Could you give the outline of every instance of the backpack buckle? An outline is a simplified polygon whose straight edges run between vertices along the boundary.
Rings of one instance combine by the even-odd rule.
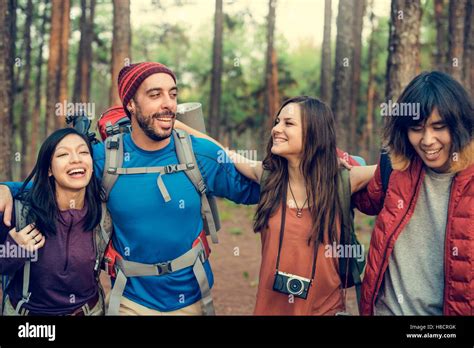
[[[158,275],[160,275],[172,273],[171,262],[169,261],[167,262],[159,263],[155,265],[158,271]]]
[[[205,194],[207,190],[207,188],[203,179],[201,179],[201,180],[198,184],[198,189],[201,194]]]
[[[166,165],[165,168],[165,174],[168,174],[178,171],[177,167],[179,167],[175,164],[169,164],[171,165]]]
[[[203,244],[203,249],[199,251],[198,257],[200,260],[203,265],[207,260],[208,256],[207,258],[206,251],[204,246]]]
[[[117,172],[117,168],[110,167],[107,169],[107,173],[112,174],[114,174],[114,176]]]
[[[119,149],[119,142],[114,140],[112,140],[108,142],[107,148],[110,149]]]

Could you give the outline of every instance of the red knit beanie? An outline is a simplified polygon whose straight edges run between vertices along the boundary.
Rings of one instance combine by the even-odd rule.
[[[142,82],[149,76],[156,73],[165,73],[170,75],[176,84],[176,77],[172,70],[160,63],[150,62],[142,62],[125,66],[120,70],[118,77],[118,90],[123,106],[129,117],[130,117],[127,107],[128,102],[132,99]]]

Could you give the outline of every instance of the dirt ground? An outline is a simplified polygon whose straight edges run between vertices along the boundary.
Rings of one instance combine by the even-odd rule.
[[[229,201],[219,200],[219,209],[222,227],[219,233],[219,244],[211,246],[211,262],[215,279],[215,283],[212,291],[217,315],[252,315],[255,303],[258,281],[258,277],[261,258],[261,250],[260,235],[253,232],[252,227],[252,222],[255,206],[238,206]],[[356,214],[355,227],[359,234],[359,239],[363,244],[368,245],[372,223],[370,219],[360,214]],[[347,292],[347,306],[348,312],[354,315],[358,314],[354,288]],[[104,274],[100,277],[107,293],[110,289],[110,282]]]

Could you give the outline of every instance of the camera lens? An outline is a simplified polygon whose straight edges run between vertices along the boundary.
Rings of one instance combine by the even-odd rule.
[[[289,292],[294,295],[299,295],[303,292],[304,288],[304,285],[302,281],[298,279],[294,278],[290,278],[288,281],[287,285],[288,289]]]

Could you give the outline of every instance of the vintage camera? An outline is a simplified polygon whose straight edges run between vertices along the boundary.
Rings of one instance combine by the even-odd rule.
[[[273,290],[279,292],[286,294],[290,294],[294,296],[299,298],[306,299],[308,295],[308,291],[311,284],[311,280],[306,278],[284,272],[276,271],[275,278],[273,286]]]

